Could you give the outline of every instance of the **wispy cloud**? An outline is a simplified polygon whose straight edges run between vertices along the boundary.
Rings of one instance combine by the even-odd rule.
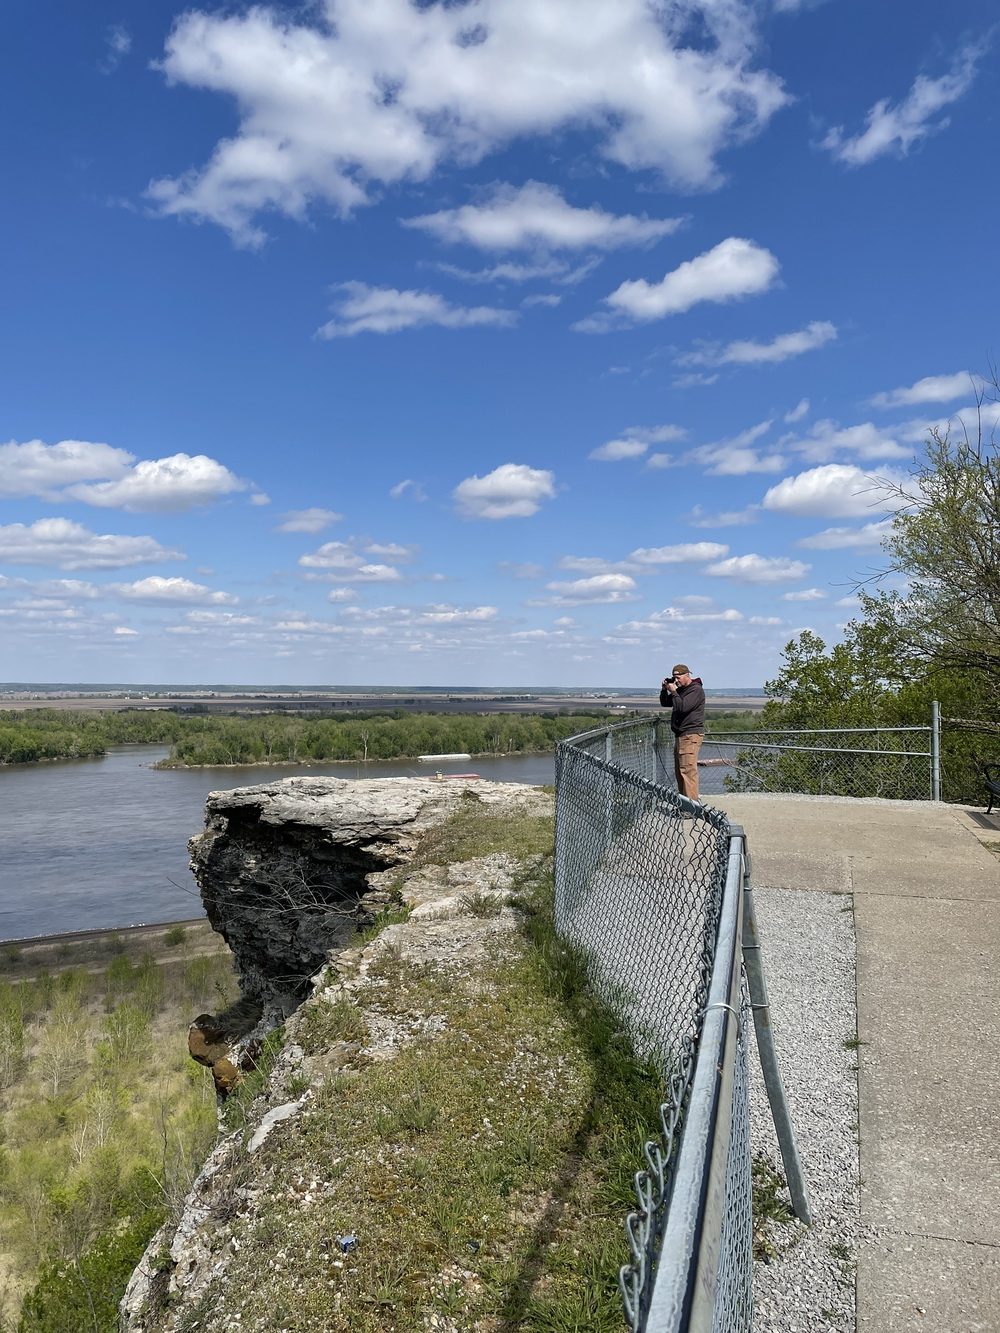
[[[397,500],[407,498],[419,503],[426,501],[427,497],[423,487],[417,480],[407,478],[394,485],[389,492],[390,498]]]
[[[324,339],[355,336],[361,333],[385,334],[429,326],[437,326],[454,329],[478,326],[509,327],[518,321],[517,311],[492,307],[465,307],[453,305],[440,295],[432,292],[373,287],[362,282],[350,281],[338,285],[333,289],[337,294],[333,307],[333,318],[317,329],[317,336]]]
[[[706,346],[680,356],[677,364],[688,366],[757,365],[777,364],[821,347],[837,338],[837,326],[827,321],[814,321],[802,329],[779,335],[769,342],[761,342],[750,340],[736,340],[724,346]]]
[[[875,103],[867,114],[865,130],[854,136],[846,136],[842,126],[832,127],[820,145],[830,151],[836,159],[851,167],[865,165],[889,153],[904,157],[914,144],[949,125],[948,117],[938,116],[944,109],[961,99],[973,85],[982,51],[970,45],[963,48],[956,56],[949,71],[935,80],[922,74],[917,77],[905,98],[893,106],[887,97]]]
[[[104,54],[98,66],[101,73],[107,75],[113,74],[121,62],[130,51],[132,46],[132,36],[124,26],[116,24],[109,27],[105,32],[105,49]]]
[[[291,510],[282,515],[282,522],[276,526],[275,531],[283,533],[299,533],[314,534],[319,532],[342,519],[343,515],[328,509],[314,507],[301,510]]]
[[[441,241],[470,245],[486,251],[525,249],[560,250],[611,249],[647,245],[675,232],[683,220],[675,218],[654,219],[647,216],[615,215],[597,206],[585,208],[570,205],[556,187],[531,180],[522,186],[496,185],[491,196],[479,204],[470,204],[406,220],[403,225],[429,232]]]

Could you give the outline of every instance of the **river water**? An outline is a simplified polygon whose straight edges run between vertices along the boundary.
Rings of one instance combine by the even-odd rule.
[[[429,776],[436,772],[476,771],[484,779],[537,784],[554,782],[553,754],[485,758],[426,766],[409,761],[330,765],[155,770],[152,766],[169,753],[166,746],[124,746],[111,749],[104,758],[0,768],[0,940],[91,928],[105,928],[190,918],[203,914],[197,888],[188,868],[186,841],[202,829],[207,792],[282,779],[291,775],[359,777]]]

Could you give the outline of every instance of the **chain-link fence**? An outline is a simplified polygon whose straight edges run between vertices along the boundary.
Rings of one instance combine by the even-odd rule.
[[[808,729],[706,734],[699,757],[700,786],[703,793],[746,792],[792,793],[899,799],[935,799],[936,754],[932,727],[913,726],[892,728]]]
[[[695,806],[656,781],[655,731],[646,724],[627,724],[561,744],[557,749],[556,918],[559,933],[588,954],[593,986],[619,1017],[640,1056],[652,1058],[662,1071],[665,1091],[659,1134],[645,1145],[647,1169],[636,1177],[637,1207],[626,1223],[633,1259],[620,1275],[626,1318],[632,1330],[646,1328],[685,1119],[698,1062],[698,1044],[711,986],[724,899],[734,897],[729,881],[729,824],[719,812]],[[745,1127],[735,1137],[744,1144],[745,1165],[733,1168],[733,1196],[745,1196],[746,1207],[727,1209],[725,1284],[735,1294],[724,1301],[735,1308],[749,1308],[750,1261],[733,1261],[736,1254],[749,1249],[749,1152]],[[716,1328],[748,1328],[745,1321],[716,1324]],[[736,1109],[737,1122],[745,1118],[745,1110]],[[648,1327],[684,1327],[667,1322]]]
[[[657,1134],[644,1145],[646,1166],[635,1178],[637,1206],[625,1223],[632,1257],[620,1277],[626,1321],[634,1333],[678,1333],[691,1327],[742,1333],[751,1326],[751,1180],[746,1063],[750,1002],[741,958],[745,941],[744,905],[750,898],[744,836],[720,812],[687,800],[672,789],[672,755],[655,723],[642,720],[587,733],[558,745],[556,763],[556,924],[561,935],[587,954],[592,985],[618,1017],[639,1056],[653,1060],[662,1072],[664,1095]],[[760,976],[753,1007],[767,1014],[762,972]],[[802,1192],[799,1213],[809,1216]]]

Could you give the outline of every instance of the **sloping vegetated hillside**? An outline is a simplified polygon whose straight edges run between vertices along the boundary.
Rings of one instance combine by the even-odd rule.
[[[410,1330],[619,1330],[617,1271],[626,1254],[622,1226],[646,1128],[655,1120],[659,1091],[654,1076],[631,1059],[622,1037],[586,992],[581,962],[557,942],[551,928],[551,815],[549,799],[537,791],[512,788],[517,803],[481,802],[472,790],[423,836],[407,862],[369,875],[367,905],[377,913],[375,925],[320,970],[309,998],[266,1043],[261,1067],[224,1102],[221,1136],[176,1225],[164,1226],[143,1259],[126,1296],[123,1326],[132,1333],[173,1333],[230,1329],[404,1333]]]
[[[216,937],[178,927],[167,933],[158,959],[134,949],[121,937],[109,936],[105,954],[91,942],[78,962],[69,944],[51,950],[53,970],[34,969],[29,954],[10,948],[4,961],[9,980],[0,982],[0,1104],[4,1116],[0,1149],[0,1329],[22,1333],[63,1333],[86,1329],[101,1333],[117,1328],[116,1306],[128,1276],[157,1226],[177,1212],[215,1136],[215,1108],[211,1085],[186,1055],[184,1033],[193,1008],[223,1004],[235,991],[231,959]]]

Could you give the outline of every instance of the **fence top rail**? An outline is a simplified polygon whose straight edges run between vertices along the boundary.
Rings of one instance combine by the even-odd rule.
[[[716,735],[707,735],[704,742],[705,746],[715,743],[776,751],[794,751],[815,754],[834,754],[856,756],[927,758],[931,757],[931,752],[915,750],[874,750],[851,747],[813,746],[803,746],[780,744],[764,740],[731,739]]]
[[[760,732],[752,731],[744,733],[709,733],[709,736],[723,734],[727,735],[742,734],[753,735],[757,734],[776,735],[833,734],[849,734],[853,733],[868,734],[876,733],[919,732],[928,733],[933,729],[925,725],[900,725],[892,726],[848,727],[826,728],[789,728],[783,729],[763,727]]]
[[[560,741],[557,745],[576,746],[583,742],[598,738],[613,732],[623,730],[628,728],[647,727],[658,719],[656,715],[651,718],[647,717],[633,718],[609,723],[604,726],[571,736]]]

